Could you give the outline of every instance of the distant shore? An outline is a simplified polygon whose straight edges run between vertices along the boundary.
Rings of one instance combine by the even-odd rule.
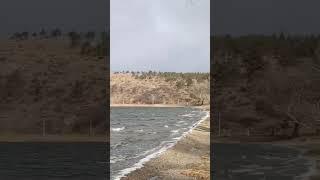
[[[109,138],[107,138],[107,136],[100,135],[92,136],[79,134],[69,135],[46,135],[46,136],[31,134],[0,134],[0,143],[10,142],[66,142],[70,143],[75,142],[109,142]]]
[[[189,107],[185,105],[173,104],[110,104],[110,107]]]
[[[152,179],[210,179],[210,118],[208,118],[194,128],[192,132],[185,137],[178,141],[176,145],[166,151],[158,157],[150,160],[143,167],[132,172],[125,177],[121,178],[121,180],[129,180]]]
[[[208,105],[196,106],[192,106],[177,104],[110,104],[110,107],[188,107],[199,108],[205,110],[210,110],[210,106]]]

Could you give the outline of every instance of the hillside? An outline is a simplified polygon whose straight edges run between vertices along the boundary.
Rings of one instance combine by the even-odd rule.
[[[320,74],[318,48],[319,37],[311,36],[285,36],[281,34],[278,36],[256,36],[230,37],[228,36],[215,38],[212,42],[215,43],[213,47],[214,53],[212,64],[213,68],[214,87],[214,106],[215,133],[217,136],[218,130],[218,119],[220,114],[221,126],[221,134],[224,136],[234,136],[243,135],[248,136],[261,135],[291,137],[295,137],[304,134],[308,134],[319,135],[319,128],[320,108],[319,104],[320,96]]]
[[[111,104],[168,104],[191,105],[202,105],[210,103],[209,98],[210,94],[209,85],[209,73],[172,73],[140,72],[125,72],[121,73],[111,73]]]
[[[101,133],[105,134],[107,127],[105,110],[106,106],[106,62],[104,57],[81,54],[81,46],[70,47],[70,43],[68,39],[60,37],[61,38],[50,38],[16,39],[4,41],[0,42],[0,129],[0,133],[19,133],[42,134],[44,126],[47,134],[57,134],[74,133],[89,134],[90,123],[92,127],[92,133]]]

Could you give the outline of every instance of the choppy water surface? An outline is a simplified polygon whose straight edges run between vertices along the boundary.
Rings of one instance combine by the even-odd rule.
[[[193,108],[174,108],[138,107],[113,107],[111,110],[111,155],[110,159],[111,167],[111,175],[112,179],[116,179],[121,176],[133,170],[140,165],[150,157],[154,156],[158,152],[175,143],[180,136],[189,131],[192,126],[207,115],[207,113]]]
[[[310,170],[312,163],[303,157],[301,156],[301,152],[295,149],[264,144],[265,145],[251,144],[213,144],[212,148],[214,153],[213,169],[214,169],[213,175],[214,179],[225,180],[296,180],[303,179],[306,174]]]
[[[75,180],[106,180],[108,164],[106,163],[107,155],[107,148],[110,148],[103,142],[99,143],[0,143],[0,179],[3,180]]]

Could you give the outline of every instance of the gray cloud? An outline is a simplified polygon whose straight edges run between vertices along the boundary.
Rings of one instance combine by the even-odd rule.
[[[105,30],[105,26],[109,26],[109,0],[44,0],[30,0],[26,1],[16,0],[2,0],[0,8],[0,20],[1,24],[0,33],[0,37],[6,37],[14,32],[29,31],[38,31],[42,28],[50,29],[58,27],[65,31],[75,30],[78,31],[89,31],[87,30],[101,31]]]
[[[270,34],[275,32],[298,33],[320,33],[320,26],[319,21],[320,13],[319,8],[320,4],[320,0],[308,0],[304,1],[300,0],[214,0],[211,4],[211,10],[212,16],[211,21],[213,28],[211,29],[214,34],[233,34],[237,35],[246,34]]]
[[[110,18],[111,24],[110,30],[111,36],[111,71],[128,70],[146,70],[186,72],[205,71],[209,71],[210,41],[210,0],[193,0],[193,3],[189,0],[111,0]]]

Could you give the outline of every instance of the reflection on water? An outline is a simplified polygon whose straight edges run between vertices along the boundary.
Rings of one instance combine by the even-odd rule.
[[[268,145],[246,144],[213,144],[214,159],[213,166],[213,175],[214,179],[225,180],[230,180],[228,179],[237,180],[291,180],[302,179],[303,175],[308,172],[311,166],[311,162],[301,156],[301,152],[294,149],[276,146]]]
[[[109,147],[103,142],[99,143],[0,143],[0,179],[3,180],[67,180],[105,180],[107,175],[107,170],[109,166],[107,163],[107,150]]]

